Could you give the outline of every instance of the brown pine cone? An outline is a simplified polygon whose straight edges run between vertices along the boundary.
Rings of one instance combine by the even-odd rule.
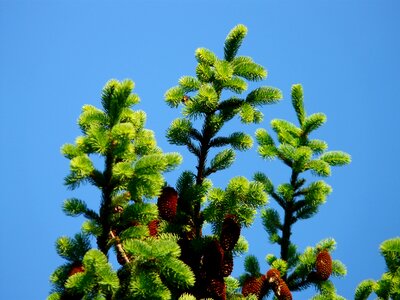
[[[71,267],[70,272],[69,270],[68,276],[71,276],[75,274],[84,272],[84,266],[80,263],[74,263]]]
[[[158,228],[160,221],[157,219],[153,220],[148,223],[148,225],[150,236],[156,236],[158,233]]]
[[[276,297],[279,299],[277,300],[292,300],[292,295],[285,281],[281,279],[279,281],[278,287],[277,285],[276,289],[273,289]]]
[[[220,239],[221,244],[222,248],[226,251],[232,251],[236,244],[240,236],[241,226],[237,219],[235,215],[231,214],[227,214],[229,215],[226,215],[222,225],[222,229]]]
[[[157,205],[158,205],[159,216],[163,219],[168,221],[172,221],[175,218],[177,209],[178,198],[178,194],[176,190],[174,188],[170,187],[164,187],[161,194],[158,199]]]
[[[266,277],[268,284],[272,287],[274,287],[278,285],[281,278],[281,276],[279,270],[275,269],[271,269],[266,273]]]
[[[332,259],[330,253],[325,250],[320,252],[317,256],[316,261],[316,275],[319,280],[323,280],[324,281],[328,280],[328,279],[332,273]]]
[[[222,273],[224,256],[224,252],[218,240],[212,240],[212,241],[208,243],[204,250],[203,259],[203,268],[206,273],[207,278],[208,277],[213,277],[218,276]]]
[[[233,269],[233,263],[234,265],[232,253],[230,252],[225,252],[224,255],[222,270],[222,273],[223,277],[227,277],[228,276],[232,273]]]
[[[242,290],[242,294],[246,297],[251,294],[253,294],[259,297],[264,283],[264,276],[260,276],[262,277],[250,277],[246,279],[243,285]]]
[[[223,278],[213,278],[208,281],[207,287],[206,289],[210,297],[215,300],[226,300],[226,285]]]

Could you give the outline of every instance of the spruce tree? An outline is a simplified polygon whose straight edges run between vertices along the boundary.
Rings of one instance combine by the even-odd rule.
[[[379,280],[367,279],[360,283],[355,292],[355,300],[366,300],[374,292],[378,297],[377,299],[400,300],[400,237],[395,238],[384,241],[380,246],[380,252],[384,259],[386,264],[387,272],[385,272]]]
[[[300,291],[313,285],[319,292],[313,299],[345,299],[336,294],[336,290],[330,278],[332,276],[342,276],[346,274],[346,268],[339,260],[332,260],[331,252],[335,249],[335,241],[331,238],[323,240],[313,247],[307,247],[302,253],[298,252],[297,246],[291,241],[294,224],[299,221],[308,219],[315,215],[333,189],[324,180],[317,180],[307,184],[306,176],[309,170],[315,176],[326,177],[331,174],[331,167],[345,165],[350,162],[350,155],[340,151],[327,151],[328,146],[325,141],[311,138],[312,133],[326,122],[326,116],[321,113],[307,115],[304,104],[303,90],[300,84],[292,85],[291,97],[292,104],[297,116],[298,126],[286,120],[275,119],[271,121],[271,127],[278,137],[276,142],[266,129],[258,129],[255,135],[259,145],[258,152],[261,157],[268,160],[277,158],[291,170],[290,181],[275,186],[263,172],[256,173],[254,179],[263,184],[265,190],[276,203],[280,210],[269,207],[263,209],[261,214],[262,222],[272,244],[277,244],[280,249],[280,256],[268,254],[266,258],[270,268],[267,272],[261,273],[258,261],[255,256],[248,256],[245,261],[245,267],[246,273],[241,277],[242,291],[243,296],[253,295],[255,299],[261,299],[268,294],[272,294],[279,300],[293,299],[292,292]]]
[[[243,123],[260,123],[264,117],[259,109],[263,105],[275,103],[282,98],[280,90],[266,86],[259,87],[244,95],[243,94],[247,89],[247,81],[258,81],[264,79],[267,74],[266,70],[247,56],[238,56],[238,51],[247,33],[247,28],[241,24],[230,31],[225,41],[223,58],[219,58],[210,49],[200,48],[194,52],[197,61],[196,76],[184,76],[179,79],[179,84],[166,92],[165,97],[167,104],[172,107],[182,106],[182,117],[173,121],[167,132],[167,138],[171,144],[185,146],[198,160],[194,171],[186,171],[181,174],[176,185],[178,200],[176,216],[171,220],[169,230],[180,237],[181,258],[194,272],[196,279],[195,286],[187,291],[197,298],[226,299],[227,289],[226,282],[236,284],[232,279],[226,280],[233,270],[233,257],[242,253],[248,248],[244,239],[240,237],[241,228],[250,226],[254,219],[257,209],[266,204],[267,198],[261,183],[241,177],[232,178],[225,189],[213,187],[209,176],[231,166],[235,159],[235,150],[242,151],[252,147],[252,138],[246,133],[239,131],[220,136],[221,128],[237,115]],[[212,235],[203,235],[202,230],[205,223],[212,224]],[[212,150],[222,147],[226,148],[214,154]]]
[[[62,147],[62,153],[70,162],[70,172],[65,179],[66,186],[73,190],[86,183],[100,189],[101,195],[98,208],[89,208],[85,200],[73,198],[64,201],[63,210],[67,216],[86,218],[80,231],[73,237],[60,237],[56,243],[56,251],[66,262],[55,270],[51,277],[53,289],[48,299],[177,299],[182,300],[205,299],[260,299],[269,295],[279,299],[291,299],[292,292],[315,286],[320,292],[314,299],[340,299],[330,279],[330,275],[339,276],[346,274],[344,265],[330,256],[335,246],[334,239],[327,239],[300,253],[291,241],[292,227],[297,221],[312,217],[331,191],[331,187],[322,180],[313,181],[307,185],[304,173],[309,171],[321,177],[330,176],[330,167],[344,165],[350,162],[350,156],[341,151],[328,151],[325,141],[310,138],[310,134],[327,120],[322,113],[307,115],[304,107],[302,86],[294,85],[292,89],[292,101],[299,123],[299,127],[285,120],[273,120],[271,124],[278,137],[279,146],[265,129],[259,129],[256,133],[259,154],[266,159],[278,158],[292,170],[290,181],[275,187],[267,176],[260,172],[255,175],[253,182],[241,176],[230,179],[225,188],[214,187],[209,176],[228,168],[234,163],[236,151],[245,151],[253,146],[251,135],[241,131],[227,132],[221,129],[236,117],[244,124],[259,123],[264,119],[260,109],[264,105],[277,103],[282,97],[280,89],[263,85],[245,94],[249,83],[266,79],[267,71],[248,56],[237,55],[247,32],[246,26],[238,25],[229,32],[225,41],[222,59],[206,47],[195,50],[196,65],[195,76],[182,76],[177,84],[165,93],[165,101],[172,108],[181,107],[182,116],[173,121],[167,131],[167,139],[171,144],[186,147],[196,159],[196,165],[180,174],[175,185],[166,183],[162,174],[174,169],[182,161],[179,153],[164,153],[157,145],[153,132],[145,128],[146,114],[142,111],[136,111],[131,108],[139,102],[139,97],[131,92],[135,86],[131,80],[121,81],[111,80],[104,87],[101,96],[101,108],[85,105],[78,120],[82,133],[73,144],[67,144]],[[235,256],[244,254],[249,246],[241,234],[242,228],[251,226],[260,208],[263,223],[272,243],[280,246],[280,257],[266,256],[271,268],[262,274],[256,257],[249,255],[245,261],[246,273],[239,280],[230,276],[233,270]],[[283,219],[277,210],[266,206],[269,196],[281,207]],[[207,235],[202,231],[208,223],[212,231]],[[105,165],[100,170],[97,166],[99,157]],[[110,264],[114,255],[120,266]]]
[[[66,214],[74,217],[82,215],[87,219],[82,226],[82,230],[74,238],[62,237],[56,241],[57,253],[67,261],[52,274],[53,292],[47,299],[171,299],[169,286],[188,287],[194,285],[194,273],[179,259],[180,253],[177,236],[163,232],[163,222],[159,222],[157,206],[149,200],[158,195],[164,183],[162,173],[174,168],[181,162],[181,156],[176,153],[163,153],[156,143],[153,132],[144,128],[146,117],[144,111],[135,111],[130,108],[139,102],[139,97],[131,92],[134,86],[133,81],[127,80],[120,82],[111,79],[104,88],[101,97],[102,109],[89,105],[84,106],[78,122],[83,135],[77,138],[74,144],[67,144],[62,147],[62,154],[70,160],[70,173],[65,179],[65,184],[72,190],[87,182],[102,191],[98,210],[90,209],[84,200],[74,198],[64,201],[63,209]],[[122,267],[116,273],[108,260],[113,251]],[[104,162],[104,167],[101,171],[95,167],[92,156],[100,156]],[[93,248],[92,242],[93,238],[98,246]]]

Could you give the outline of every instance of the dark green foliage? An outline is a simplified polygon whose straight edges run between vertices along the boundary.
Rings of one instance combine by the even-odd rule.
[[[256,257],[252,255],[246,256],[244,264],[245,270],[250,275],[256,277],[260,276],[260,268],[259,263]]]
[[[279,235],[278,234],[278,230],[282,230],[282,226],[279,214],[275,209],[271,208],[268,208],[263,210],[261,216],[263,221],[263,225],[268,234],[269,234],[270,240],[272,243],[276,243],[280,241]]]

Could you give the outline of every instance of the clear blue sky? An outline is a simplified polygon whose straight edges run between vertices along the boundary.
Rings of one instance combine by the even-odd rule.
[[[63,187],[63,177],[68,173],[68,161],[59,154],[60,145],[75,139],[80,133],[75,122],[83,104],[100,105],[99,97],[102,87],[111,78],[133,78],[142,101],[137,107],[148,113],[147,127],[155,131],[160,146],[166,151],[181,151],[185,158],[185,164],[166,177],[173,184],[181,171],[193,167],[187,152],[166,142],[165,131],[178,112],[167,107],[163,100],[164,91],[176,84],[180,76],[193,74],[195,65],[194,52],[197,47],[208,47],[221,56],[224,37],[235,24],[244,23],[250,32],[239,54],[249,55],[268,69],[269,75],[264,84],[281,88],[285,97],[280,104],[263,108],[265,120],[261,125],[243,127],[250,135],[259,127],[269,128],[271,118],[284,118],[296,121],[289,102],[290,88],[293,83],[303,83],[307,112],[325,112],[329,122],[315,136],[327,141],[331,150],[340,149],[352,154],[353,161],[350,166],[333,170],[333,176],[326,181],[335,189],[317,216],[294,227],[294,241],[303,249],[326,237],[334,237],[339,245],[333,255],[348,266],[348,276],[336,281],[339,294],[351,300],[357,283],[366,278],[379,278],[384,271],[384,263],[378,252],[378,246],[383,240],[400,235],[400,202],[398,188],[400,180],[399,140],[400,24],[400,3],[396,0],[330,1],[326,0],[234,1],[74,1],[0,0],[0,184],[0,265],[0,292],[2,299],[44,299],[50,290],[48,277],[62,261],[55,252],[54,243],[58,236],[75,234],[83,221],[64,216],[60,210],[64,198],[79,196],[92,204],[96,204],[98,194],[88,187],[72,192]],[[255,171],[263,170],[278,184],[289,176],[285,167],[277,163],[263,162],[253,149],[240,155],[232,168],[213,178],[215,185],[223,187],[231,176],[244,175],[250,178]],[[258,223],[247,235],[251,253],[258,256],[265,271],[264,256],[269,253],[276,253],[277,247],[269,244],[265,233]],[[242,261],[236,261],[235,275],[242,271]],[[295,294],[295,299],[306,299],[312,292],[300,295]]]

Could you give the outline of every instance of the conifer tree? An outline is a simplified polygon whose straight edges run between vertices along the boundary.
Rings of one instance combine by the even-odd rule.
[[[306,174],[310,170],[315,176],[326,177],[331,174],[331,166],[341,166],[350,163],[350,155],[340,151],[327,151],[328,146],[325,141],[310,138],[311,134],[326,122],[326,116],[321,113],[307,115],[304,106],[303,90],[301,85],[297,84],[292,86],[291,98],[299,126],[285,120],[273,119],[270,124],[277,136],[278,144],[265,129],[257,129],[256,138],[259,145],[258,152],[262,158],[269,160],[277,158],[291,169],[290,181],[276,186],[263,172],[259,172],[254,175],[255,180],[263,184],[265,190],[281,209],[281,213],[272,207],[268,207],[262,210],[262,222],[272,244],[277,244],[280,248],[279,258],[272,254],[268,254],[266,259],[271,268],[262,275],[257,258],[253,256],[248,256],[245,261],[245,273],[241,278],[243,296],[254,295],[257,300],[271,293],[279,300],[293,299],[292,292],[299,291],[312,286],[316,287],[319,292],[313,299],[345,299],[337,295],[333,283],[329,280],[330,276],[343,276],[346,272],[345,266],[339,260],[332,260],[331,253],[335,248],[335,241],[331,238],[321,241],[314,247],[307,247],[303,253],[299,253],[296,246],[291,240],[293,225],[298,221],[308,219],[315,215],[333,189],[323,180],[313,181],[307,185]]]
[[[355,300],[366,300],[373,292],[379,297],[376,299],[387,299],[396,300],[400,299],[400,237],[395,238],[384,241],[380,246],[380,252],[385,260],[387,270],[378,281],[367,279],[360,283],[355,292]]]
[[[240,46],[247,33],[247,28],[240,24],[230,31],[225,41],[223,58],[218,58],[216,54],[205,48],[196,49],[195,56],[197,61],[196,76],[184,76],[179,79],[179,85],[168,90],[165,95],[166,103],[172,107],[182,106],[182,117],[173,121],[167,132],[167,138],[171,144],[185,146],[197,159],[196,171],[184,171],[176,183],[178,201],[176,217],[171,221],[170,231],[179,235],[182,252],[181,259],[190,266],[196,277],[195,287],[187,291],[198,298],[226,299],[227,287],[225,281],[235,284],[232,279],[227,279],[233,268],[233,257],[247,248],[244,238],[240,237],[241,228],[251,226],[258,208],[266,204],[267,198],[261,183],[255,181],[251,182],[243,177],[232,178],[225,189],[211,187],[210,175],[230,167],[235,159],[235,150],[242,151],[252,147],[252,139],[248,134],[239,131],[224,135],[219,134],[222,127],[237,115],[243,123],[260,123],[264,117],[259,109],[263,105],[275,103],[281,99],[281,92],[276,88],[264,86],[254,89],[246,95],[242,95],[247,89],[247,81],[257,81],[265,78],[268,72],[260,65],[255,63],[250,57],[237,55]],[[205,222],[212,225],[212,235],[205,236],[201,233]],[[214,154],[213,150],[222,147],[226,148]]]
[[[171,293],[168,286],[177,286],[185,288],[194,284],[194,276],[189,267],[179,260],[180,252],[178,237],[168,233],[163,233],[163,223],[158,221],[157,205],[148,200],[158,195],[164,183],[162,173],[174,168],[181,162],[181,156],[176,153],[163,153],[156,144],[153,132],[144,128],[146,117],[144,111],[134,111],[130,107],[139,102],[139,97],[131,92],[135,84],[129,80],[121,82],[110,80],[102,91],[102,110],[90,105],[84,105],[78,122],[83,135],[77,138],[74,144],[67,144],[62,147],[62,154],[70,160],[70,173],[65,179],[65,184],[72,190],[87,182],[101,190],[101,199],[98,211],[89,208],[84,200],[73,198],[64,201],[63,209],[66,214],[74,217],[82,215],[87,219],[82,226],[82,230],[74,238],[62,237],[56,241],[57,253],[67,261],[54,272],[51,277],[54,291],[48,298],[50,300],[61,299],[171,299]],[[118,261],[122,266],[116,273],[108,260],[111,248],[116,254]],[[92,156],[100,156],[105,161],[103,170],[96,169]],[[91,237],[96,241],[97,247],[93,247]]]
[[[103,89],[101,99],[102,109],[86,104],[78,120],[82,134],[73,143],[62,146],[62,153],[70,162],[70,172],[65,179],[66,186],[73,190],[86,183],[100,189],[99,207],[90,209],[84,200],[73,198],[64,201],[63,210],[67,216],[86,218],[80,231],[73,237],[60,237],[56,243],[56,251],[66,262],[55,270],[51,277],[53,288],[48,300],[85,299],[175,299],[182,300],[205,299],[260,299],[269,295],[279,299],[292,299],[292,293],[314,285],[320,292],[314,299],[340,299],[329,277],[345,275],[345,266],[330,256],[335,246],[334,239],[326,239],[300,253],[291,241],[292,227],[297,221],[312,217],[331,191],[331,187],[321,180],[306,184],[304,173],[310,171],[316,175],[325,177],[330,175],[330,167],[344,165],[350,162],[350,156],[341,151],[327,151],[327,143],[308,137],[327,120],[322,113],[307,115],[304,108],[302,87],[295,84],[292,89],[292,101],[300,126],[281,120],[272,120],[272,127],[278,136],[279,146],[263,128],[256,132],[260,155],[266,159],[278,158],[292,170],[290,181],[275,188],[270,179],[261,172],[256,174],[253,181],[241,176],[230,179],[225,188],[214,187],[209,176],[228,168],[234,163],[236,151],[249,150],[253,144],[252,137],[241,131],[220,134],[224,126],[237,116],[243,124],[259,123],[264,119],[259,107],[279,102],[283,94],[275,87],[261,86],[245,94],[248,83],[265,79],[267,71],[248,56],[237,55],[247,32],[246,26],[238,25],[231,30],[226,38],[222,59],[206,48],[198,48],[195,53],[197,65],[194,76],[182,76],[177,85],[165,93],[166,103],[173,108],[182,107],[182,117],[173,121],[167,131],[167,139],[172,145],[185,146],[198,160],[193,169],[182,172],[174,187],[164,181],[163,173],[174,169],[182,161],[178,153],[165,153],[157,146],[153,132],[145,128],[146,114],[142,111],[135,111],[131,107],[139,102],[139,97],[131,92],[135,86],[131,80],[122,81],[110,80]],[[271,268],[262,274],[256,257],[249,255],[245,261],[246,274],[238,280],[230,276],[233,270],[235,256],[246,253],[248,246],[241,229],[252,225],[257,212],[262,208],[263,223],[272,243],[280,245],[280,257],[266,256]],[[283,220],[277,210],[266,206],[268,195],[282,208]],[[98,169],[94,157],[103,159],[104,168]],[[203,234],[205,224],[211,224],[211,234]],[[120,266],[113,266],[110,261],[114,255]]]

